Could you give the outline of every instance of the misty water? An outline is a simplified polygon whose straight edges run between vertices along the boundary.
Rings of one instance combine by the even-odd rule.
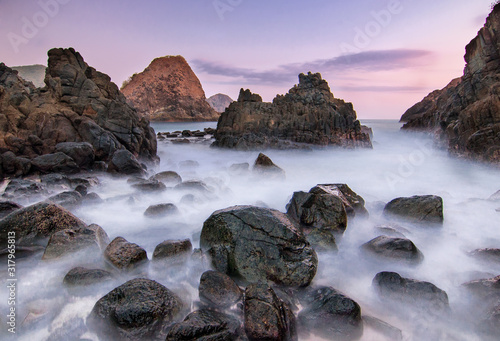
[[[150,259],[156,245],[167,239],[191,239],[195,248],[199,246],[199,238],[203,222],[216,210],[235,205],[259,205],[286,212],[286,205],[295,191],[307,191],[317,184],[344,183],[365,199],[370,218],[352,218],[342,239],[337,240],[339,253],[319,253],[319,268],[312,285],[333,286],[358,302],[364,314],[376,317],[402,330],[405,340],[482,340],[473,327],[478,317],[468,314],[468,297],[460,285],[472,279],[490,278],[500,274],[500,266],[473,259],[466,253],[478,248],[500,247],[499,201],[486,200],[500,188],[500,171],[488,166],[449,157],[446,151],[436,149],[429,135],[401,132],[397,121],[372,120],[363,122],[373,128],[374,149],[345,150],[333,148],[286,151],[269,150],[264,152],[286,172],[286,179],[268,179],[250,171],[236,174],[229,169],[235,163],[249,163],[251,168],[259,151],[243,152],[211,148],[208,140],[182,144],[158,141],[158,154],[162,161],[152,172],[174,170],[185,180],[202,180],[208,185],[209,192],[167,190],[156,194],[136,192],[125,179],[99,175],[100,185],[91,189],[105,199],[104,203],[73,209],[73,213],[87,223],[100,224],[112,240],[119,235],[145,248]],[[193,263],[183,267],[158,267],[151,264],[137,273],[120,275],[116,280],[85,292],[73,293],[62,286],[62,278],[74,266],[105,266],[92,255],[80,255],[75,258],[49,262],[41,261],[39,257],[23,259],[17,264],[19,321],[19,340],[45,340],[51,332],[64,325],[68,328],[78,327],[88,315],[97,300],[112,289],[133,277],[148,276],[178,293],[195,308],[197,299],[197,283],[202,272],[208,268],[208,264]],[[422,263],[416,266],[375,259],[361,252],[359,246],[382,233],[375,226],[388,223],[381,214],[384,204],[397,197],[427,194],[440,195],[444,202],[444,223],[442,227],[419,227],[402,223],[405,236],[413,241],[425,257]],[[406,277],[431,282],[448,293],[451,311],[450,316],[428,317],[396,308],[378,297],[371,285],[373,277],[380,271],[395,271]],[[149,205],[172,202],[180,210],[178,215],[155,219],[145,217],[144,212]],[[156,131],[192,130],[215,127],[215,123],[162,123],[153,125]],[[391,340],[366,327],[363,340]],[[0,304],[1,311],[7,311],[5,299]],[[95,335],[88,333],[83,338],[97,340]],[[7,294],[2,286],[2,298]]]

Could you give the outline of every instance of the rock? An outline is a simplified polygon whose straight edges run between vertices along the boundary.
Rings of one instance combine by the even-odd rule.
[[[407,122],[402,128],[408,130],[424,130],[433,132],[436,137],[448,150],[452,154],[464,156],[472,159],[496,163],[500,162],[500,109],[500,102],[498,94],[500,65],[499,39],[498,34],[500,30],[500,7],[497,3],[488,17],[484,26],[477,35],[466,47],[465,59],[466,63],[462,77],[454,80],[442,90],[435,91],[411,108],[403,115],[402,120]]]
[[[89,255],[95,254],[100,255],[109,243],[109,239],[105,231],[99,225],[92,225],[87,228],[75,230],[67,229],[55,232],[51,235],[44,253],[42,259],[47,260],[57,259],[66,256],[85,250]]]
[[[185,239],[183,240],[168,240],[164,241],[156,246],[153,255],[153,260],[168,259],[187,259],[190,254],[191,254],[192,250],[192,245],[190,239]]]
[[[62,282],[67,286],[73,287],[74,286],[87,286],[104,282],[113,279],[114,277],[112,273],[108,271],[100,269],[90,269],[82,267],[77,267],[70,270],[65,276]]]
[[[380,272],[374,277],[372,285],[375,287],[380,297],[393,300],[394,302],[408,304],[414,308],[423,309],[433,314],[440,315],[449,309],[448,297],[445,291],[441,290],[433,284],[428,282],[405,278],[394,272]],[[406,310],[406,305],[400,308]]]
[[[313,247],[317,251],[327,252],[328,251],[338,251],[336,243],[335,237],[331,231],[324,230],[318,229],[312,229],[306,236],[307,240]]]
[[[249,167],[250,167],[249,163],[239,163],[237,164],[232,164],[229,168],[229,173],[232,175],[244,175],[248,173],[249,171]]]
[[[213,341],[236,340],[241,340],[239,337],[243,332],[239,322],[235,318],[220,312],[206,309],[203,309],[192,312],[185,318],[183,322],[177,323],[172,326],[167,336],[166,341]]]
[[[213,307],[221,309],[226,309],[242,301],[243,293],[236,283],[226,274],[216,271],[209,270],[203,273],[200,279],[199,290],[199,297],[202,302],[210,307]]]
[[[153,218],[163,217],[178,213],[178,209],[177,208],[174,204],[170,203],[164,203],[166,204],[161,204],[153,205],[149,206],[144,213],[144,215],[148,217]]]
[[[64,174],[54,173],[49,173],[51,174],[40,175],[41,183],[42,183],[50,187],[63,189],[65,190],[70,189],[71,186],[71,182],[68,176]]]
[[[126,150],[117,150],[113,155],[108,165],[107,172],[110,173],[117,173],[129,175],[135,174],[142,175],[144,171],[141,165],[134,156],[133,154]]]
[[[82,185],[78,185],[76,186],[74,191],[78,193],[83,197],[87,195],[88,194],[88,190],[86,186]]]
[[[336,290],[330,287],[320,287],[308,289],[302,301],[304,308],[299,314],[298,319],[300,325],[310,332],[324,338],[331,340],[357,340],[363,335],[363,323],[361,315],[361,309],[358,303]]]
[[[385,336],[388,340],[395,341],[403,341],[403,335],[402,330],[391,325],[377,318],[370,316],[365,315],[362,317],[364,326],[372,329]]]
[[[245,291],[244,309],[245,323],[245,331],[249,340],[274,340],[285,341],[298,340],[297,334],[295,317],[289,307],[276,295],[274,291],[269,285],[262,283],[256,283],[248,286]]]
[[[232,99],[228,96],[224,94],[219,93],[208,98],[207,101],[212,108],[217,112],[220,113],[224,112],[229,105],[229,104],[233,102],[233,99]]]
[[[28,199],[25,201],[43,200],[48,193],[47,189],[44,184],[35,181],[22,179],[12,179],[8,184],[4,191],[2,196],[7,199],[14,200],[18,201],[24,199]]]
[[[85,228],[86,224],[65,209],[53,203],[42,202],[17,210],[1,220],[0,221],[0,247],[7,247],[8,232],[15,232],[16,245],[27,245],[39,243],[51,236],[54,232],[70,229],[76,230]]]
[[[106,260],[110,263],[117,268],[121,270],[130,270],[135,268],[141,265],[148,260],[146,251],[142,248],[136,244],[128,242],[128,241],[121,237],[116,237],[106,248],[104,254]]]
[[[50,197],[49,196],[48,200],[53,202],[66,208],[72,208],[78,206],[82,201],[82,196],[79,192],[75,191],[66,191]]]
[[[214,146],[226,148],[233,148],[242,150],[272,148],[287,149],[300,147],[299,144],[330,145],[346,147],[372,147],[369,135],[363,132],[351,103],[346,103],[342,100],[334,98],[326,81],[322,79],[320,73],[299,74],[299,84],[295,86],[284,96],[280,95],[276,96],[272,103],[264,103],[259,95],[253,94],[248,90],[241,90],[238,101],[231,103],[227,109],[222,113],[217,125]]]
[[[89,193],[82,198],[82,203],[85,204],[99,204],[105,201],[96,193],[92,192],[90,193]]]
[[[176,172],[172,171],[165,171],[156,174],[149,179],[154,180],[160,181],[166,185],[170,186],[174,186],[181,183],[182,182],[182,178]]]
[[[476,249],[469,253],[470,256],[475,258],[481,260],[498,263],[500,264],[500,249],[492,248],[486,248],[482,249]]]
[[[488,279],[481,279],[468,282],[463,284],[464,287],[474,294],[480,298],[485,299],[491,302],[493,302],[500,299],[500,276],[496,276],[496,277]]]
[[[87,321],[88,326],[102,339],[121,340],[148,340],[165,339],[165,330],[172,323],[183,308],[183,304],[179,297],[162,285],[149,279],[133,279],[114,289],[97,301]]]
[[[138,111],[141,115],[150,117],[152,121],[217,121],[219,115],[206,101],[206,97],[200,82],[186,61],[182,56],[167,56],[154,59],[143,72],[133,75],[121,89],[126,98]]]
[[[211,191],[208,187],[203,181],[195,180],[188,180],[190,181],[185,181],[179,184],[174,187],[175,190],[183,190],[194,191],[205,194],[209,194],[212,192]]]
[[[57,152],[53,154],[46,154],[35,158],[31,161],[33,169],[38,171],[42,173],[50,173],[54,172],[59,173],[65,173],[69,174],[79,172],[79,167],[72,158],[65,154],[60,152]]]
[[[1,219],[13,212],[19,209],[23,208],[23,206],[11,201],[0,201],[0,219]]]
[[[396,238],[385,236],[379,236],[362,245],[363,249],[377,256],[390,259],[399,260],[411,263],[418,264],[424,259],[422,254],[411,240],[403,238]]]
[[[26,175],[30,172],[32,165],[30,160],[22,157],[17,157],[12,151],[7,151],[0,156],[0,176],[2,172],[6,175],[11,175],[15,177]],[[0,178],[4,178],[1,175]]]
[[[163,183],[157,180],[142,180],[137,183],[133,184],[132,183],[132,187],[138,190],[146,192],[160,192],[166,190],[166,185]]]
[[[316,274],[318,260],[315,252],[299,229],[288,219],[286,215],[276,210],[247,206],[236,206],[214,212],[204,223],[201,234],[200,245],[203,251],[218,250],[220,257],[211,259],[216,269],[224,268],[223,264],[227,263],[227,271],[223,271],[231,275],[240,276],[248,282],[256,282],[260,280],[269,280],[281,285],[290,286],[307,286]]]
[[[73,159],[77,166],[83,169],[90,169],[94,163],[95,157],[94,148],[90,143],[86,142],[63,142],[56,145],[55,148],[57,152],[61,152],[67,155]]]
[[[253,169],[254,172],[267,176],[283,178],[285,177],[285,171],[281,168],[274,164],[272,160],[269,157],[260,152],[254,164]]]
[[[317,185],[310,190],[309,193],[320,194],[329,194],[334,195],[340,198],[345,208],[346,212],[348,216],[353,216],[357,215],[362,216],[368,216],[368,212],[365,207],[365,202],[363,198],[352,190],[347,184],[323,184],[321,185]]]
[[[397,198],[392,200],[384,207],[384,215],[400,218],[419,223],[427,223],[442,224],[443,220],[443,201],[441,197],[430,195],[423,196],[417,196]]]

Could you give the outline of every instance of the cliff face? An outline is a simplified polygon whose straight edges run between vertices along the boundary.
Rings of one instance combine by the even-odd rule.
[[[465,57],[466,66],[462,77],[453,81],[444,89],[433,92],[422,101],[411,108],[404,114],[401,120],[407,122],[402,128],[409,130],[431,130],[446,145],[451,153],[478,160],[496,163],[500,162],[500,5],[496,5],[487,19],[484,27],[479,31],[477,36],[467,45]]]
[[[0,63],[0,148],[2,152],[11,151],[16,155],[31,159],[41,155],[54,153],[59,142],[89,142],[93,149],[96,161],[109,161],[116,150],[126,149],[137,157],[146,160],[156,160],[156,139],[154,131],[149,125],[149,121],[139,116],[135,110],[126,103],[126,99],[115,84],[110,81],[110,77],[87,65],[79,53],[71,49],[53,49],[48,52],[48,67],[46,71],[45,81],[46,87],[36,89],[32,84],[19,77],[17,72]]]
[[[121,89],[126,98],[138,111],[141,115],[146,116],[155,121],[216,121],[220,115],[206,102],[206,97],[200,82],[184,58],[180,56],[168,56],[155,59],[143,72],[133,75],[128,83]]]
[[[216,112],[221,113],[225,111],[225,110],[233,100],[228,96],[224,94],[219,93],[208,98],[207,101],[210,105]]]
[[[327,82],[322,79],[319,73],[313,74],[299,74],[299,84],[294,86],[286,95],[279,95],[273,99],[273,103],[264,103],[259,95],[253,94],[248,90],[241,89],[238,101],[231,103],[221,116],[218,122],[214,145],[220,147],[242,149],[275,148],[295,148],[299,144],[326,145],[334,145],[344,147],[372,147],[369,134],[365,133],[356,117],[352,104],[335,98],[331,92]]]

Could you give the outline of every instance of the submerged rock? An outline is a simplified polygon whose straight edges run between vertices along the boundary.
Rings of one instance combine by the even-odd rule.
[[[429,223],[442,224],[443,220],[443,201],[441,197],[432,195],[427,195],[423,196],[417,196],[397,198],[387,204],[384,209],[384,215],[400,218],[419,223]]]
[[[148,260],[146,251],[142,248],[136,244],[128,242],[128,241],[121,237],[116,237],[106,248],[104,253],[105,259],[118,269],[123,270],[130,270],[135,268],[139,266]]]
[[[281,168],[274,164],[272,160],[269,157],[262,153],[260,153],[257,158],[254,164],[253,171],[256,173],[261,174],[267,176],[285,178],[285,171]]]
[[[500,264],[500,249],[494,248],[485,248],[483,249],[476,249],[469,253],[470,256],[480,260],[492,262]]]
[[[423,255],[411,240],[404,238],[396,238],[384,236],[379,236],[362,245],[363,249],[370,252],[375,255],[386,258],[405,261],[412,263],[420,263],[423,259]]]
[[[90,269],[82,267],[77,267],[70,270],[65,276],[63,280],[63,283],[68,286],[87,286],[104,282],[113,279],[114,277],[112,273],[108,271],[100,269]]]
[[[163,217],[178,213],[178,209],[174,204],[170,203],[163,203],[165,204],[161,204],[153,205],[149,206],[143,214],[147,217],[154,218]]]
[[[202,229],[200,243],[202,249],[218,257],[212,257],[212,261],[216,269],[222,269],[230,275],[239,276],[249,282],[256,282],[260,280],[268,280],[285,286],[305,286],[309,284],[316,273],[318,261],[316,254],[301,231],[289,220],[285,214],[275,210],[249,206],[236,206],[214,212],[205,222]]]
[[[181,176],[177,173],[173,171],[165,171],[158,173],[150,178],[152,180],[160,181],[166,185],[169,186],[174,186],[182,182],[182,180]]]
[[[79,192],[75,191],[66,191],[50,197],[49,196],[48,200],[53,202],[66,208],[72,208],[77,206],[81,203],[83,199],[81,194]]]
[[[243,293],[236,283],[226,274],[216,271],[209,270],[203,273],[200,279],[199,290],[199,296],[201,301],[211,307],[219,308],[223,309],[228,308],[242,301]]]
[[[116,288],[97,301],[88,319],[87,324],[101,339],[122,340],[127,340],[131,341],[165,339],[165,331],[169,325],[173,323],[183,307],[183,303],[179,297],[167,288],[157,282],[147,279],[139,278],[131,280]]]

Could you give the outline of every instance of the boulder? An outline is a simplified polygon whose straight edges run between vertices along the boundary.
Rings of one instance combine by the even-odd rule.
[[[226,274],[216,271],[209,270],[203,273],[200,279],[199,290],[199,297],[202,302],[210,307],[213,307],[221,309],[226,309],[242,301],[243,293],[236,283]]]
[[[55,232],[69,229],[76,230],[86,228],[86,224],[65,209],[53,203],[42,202],[17,210],[1,220],[0,221],[0,247],[7,247],[8,232],[15,233],[16,245],[27,245],[41,243],[48,238]]]
[[[397,238],[385,236],[379,236],[362,245],[363,249],[379,257],[407,262],[417,264],[423,260],[423,255],[411,240],[404,238]]]
[[[146,251],[142,248],[136,244],[128,242],[128,241],[121,237],[116,237],[106,248],[104,252],[105,259],[115,267],[121,270],[130,270],[135,268],[141,265],[148,260]]]
[[[500,249],[494,248],[484,248],[482,249],[476,249],[469,253],[470,256],[480,260],[497,263],[500,264]]]
[[[392,272],[379,272],[374,278],[372,284],[374,286],[381,298],[390,299],[395,303],[404,303],[399,309],[406,310],[408,306],[419,309],[422,309],[431,314],[440,315],[444,312],[448,311],[449,307],[448,298],[446,292],[437,287],[433,284],[429,282],[415,280],[401,277],[398,273]]]
[[[318,262],[316,254],[301,231],[291,222],[285,214],[275,210],[250,206],[236,206],[214,212],[204,223],[201,234],[200,245],[204,251],[217,250],[218,257],[212,259],[216,269],[224,268],[220,263],[227,264],[226,272],[230,275],[240,276],[248,282],[256,282],[260,280],[269,280],[278,284],[288,286],[307,286],[315,276]]]
[[[163,203],[165,204],[161,204],[153,205],[149,206],[144,213],[144,215],[151,218],[155,218],[167,216],[178,213],[178,209],[174,204],[170,203]]]
[[[274,291],[268,284],[262,283],[255,283],[248,286],[245,291],[244,308],[244,324],[246,334],[249,340],[254,341],[258,340],[283,341],[287,341],[298,340],[297,334],[295,317],[289,307],[276,295]]]
[[[67,286],[71,287],[80,286],[88,286],[105,282],[113,279],[114,277],[112,273],[108,271],[100,269],[90,269],[82,267],[77,267],[70,270],[65,276],[62,282]]]
[[[30,160],[26,158],[17,156],[11,151],[7,151],[0,156],[0,178],[3,178],[3,175],[10,175],[16,177],[26,175],[30,172],[32,165]]]
[[[152,180],[160,181],[166,185],[169,186],[174,186],[181,183],[182,179],[180,175],[173,171],[165,171],[158,173],[150,178]]]
[[[82,201],[82,196],[79,192],[75,191],[65,191],[53,196],[49,197],[48,200],[62,206],[66,208],[72,208],[78,206]]]
[[[107,172],[110,173],[117,173],[129,175],[135,174],[142,175],[144,171],[141,165],[137,160],[133,154],[127,150],[117,150],[113,155],[108,165]]]
[[[299,314],[298,319],[299,325],[309,332],[329,340],[357,340],[363,335],[363,323],[361,315],[361,309],[358,303],[336,290],[330,287],[309,288],[300,302],[305,307]]]
[[[482,299],[486,299],[491,302],[493,302],[500,299],[500,275],[493,278],[474,280],[463,284],[464,287],[478,297]]]
[[[71,157],[61,152],[57,152],[52,154],[47,154],[34,158],[31,162],[33,169],[42,173],[65,173],[69,174],[79,172],[79,167]]]
[[[362,216],[367,216],[368,212],[365,207],[365,202],[363,198],[352,190],[347,184],[320,184],[312,188],[309,192],[316,194],[330,194],[336,196],[340,198],[346,210],[347,216],[353,216],[357,215]]]
[[[183,322],[177,323],[172,326],[167,336],[166,341],[214,341],[237,340],[243,340],[239,338],[243,333],[240,322],[233,317],[220,312],[206,309],[203,309],[192,312],[185,318]]]
[[[286,149],[303,147],[304,144],[311,145],[332,145],[350,148],[357,147],[372,147],[369,134],[363,132],[352,105],[334,97],[326,81],[322,79],[319,73],[299,74],[299,84],[290,89],[286,95],[277,95],[271,103],[262,102],[262,97],[242,88],[237,102],[232,102],[229,106],[221,115],[217,125],[214,146],[244,150],[249,150],[271,148]]]
[[[273,177],[285,178],[285,171],[281,168],[274,164],[272,160],[269,157],[262,153],[260,153],[257,158],[254,164],[253,169],[254,172],[263,175]]]
[[[153,255],[153,260],[168,259],[184,259],[188,257],[192,252],[192,243],[188,238],[183,240],[168,240],[164,241],[156,246]]]
[[[114,289],[96,302],[86,323],[101,339],[120,340],[127,340],[131,341],[165,339],[165,330],[173,323],[183,307],[183,303],[179,297],[167,288],[153,280],[139,278],[133,279]]]
[[[442,224],[443,220],[443,201],[441,197],[432,195],[421,196],[403,197],[394,199],[387,204],[384,209],[384,215],[391,217],[395,217],[411,221],[412,222],[423,223]]]
[[[83,169],[90,169],[94,163],[95,157],[94,148],[90,143],[86,142],[64,142],[56,144],[55,148],[57,152],[61,152],[67,155],[73,159],[77,166]]]
[[[23,206],[11,201],[0,201],[0,219],[1,219],[19,209],[23,208]]]
[[[140,191],[147,192],[160,192],[166,190],[166,185],[163,183],[157,180],[141,180],[136,183],[132,184],[132,187]]]

